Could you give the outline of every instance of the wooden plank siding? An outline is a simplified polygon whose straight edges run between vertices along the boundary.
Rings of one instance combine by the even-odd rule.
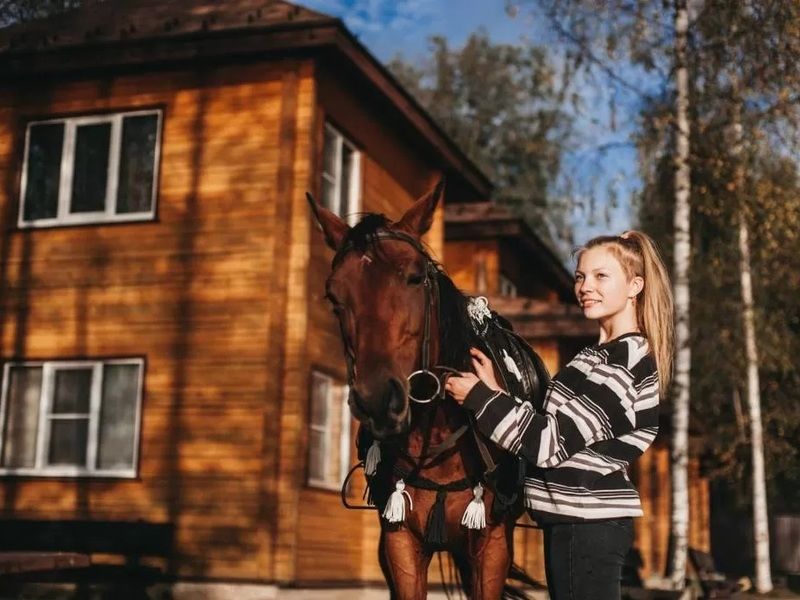
[[[35,84],[0,90],[0,207],[2,211],[0,351],[3,359],[144,356],[146,364],[138,478],[134,480],[95,479],[5,478],[0,486],[0,511],[5,516],[50,519],[84,518],[142,520],[175,523],[175,550],[166,567],[179,576],[274,580],[275,532],[281,489],[276,478],[278,432],[295,427],[290,411],[280,412],[281,397],[298,378],[303,315],[294,313],[294,299],[305,297],[305,279],[295,271],[304,263],[303,230],[309,230],[303,195],[310,179],[310,151],[314,101],[313,67],[311,61],[287,60],[267,63]],[[157,214],[155,222],[24,230],[15,230],[25,119],[138,108],[155,106],[164,109]],[[292,233],[286,232],[285,212],[294,216]]]
[[[497,240],[467,240],[465,241],[447,241],[445,247],[445,265],[449,275],[457,287],[468,294],[496,295],[499,293],[500,258]]]

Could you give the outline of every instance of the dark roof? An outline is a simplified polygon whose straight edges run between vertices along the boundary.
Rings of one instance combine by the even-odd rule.
[[[262,58],[270,54],[294,53],[326,57],[355,75],[386,104],[386,116],[398,118],[444,161],[443,167],[452,183],[462,180],[470,191],[466,197],[488,198],[493,186],[484,173],[476,166],[390,73],[347,29],[341,20],[282,0],[108,0],[104,2],[90,1],[79,8],[45,18],[0,29],[0,84],[16,85],[27,79],[55,75],[117,72],[127,68],[156,68],[161,65],[178,65],[209,60],[237,60],[249,57]],[[451,185],[451,191],[460,187]]]
[[[564,300],[573,298],[573,278],[560,259],[555,253],[527,223],[523,218],[514,215],[509,208],[490,202],[478,203],[451,203],[445,205],[445,240],[492,239],[504,238],[518,240],[525,252],[547,271],[560,297]]]
[[[193,34],[207,34],[235,30],[248,30],[327,23],[334,24],[338,19],[280,0],[110,0],[103,2],[86,2],[82,7],[44,18],[0,29],[0,52],[42,51],[81,45],[138,40],[166,39]]]

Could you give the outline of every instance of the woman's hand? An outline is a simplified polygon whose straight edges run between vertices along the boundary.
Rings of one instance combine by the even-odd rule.
[[[449,393],[460,405],[474,386],[479,380],[484,382],[487,386],[494,390],[501,390],[495,378],[493,365],[490,359],[477,348],[471,348],[470,353],[472,357],[472,364],[476,374],[467,372],[449,376],[445,384],[445,391]]]
[[[494,367],[492,361],[483,353],[478,349],[473,347],[469,349],[472,356],[473,368],[479,379],[485,383],[490,388],[496,391],[502,390],[495,377],[494,372]]]
[[[445,384],[445,391],[451,395],[459,404],[462,404],[467,395],[479,380],[475,374],[468,372],[463,372],[458,375],[453,374],[447,377]]]

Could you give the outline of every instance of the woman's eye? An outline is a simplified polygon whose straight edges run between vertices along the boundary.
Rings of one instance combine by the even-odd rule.
[[[415,274],[408,277],[407,282],[410,285],[419,285],[423,283],[424,281],[424,275],[420,274]]]

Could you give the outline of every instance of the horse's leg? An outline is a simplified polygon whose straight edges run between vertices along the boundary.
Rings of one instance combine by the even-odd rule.
[[[466,550],[461,548],[453,551],[451,555],[459,574],[462,591],[469,596],[472,592],[473,564]]]
[[[427,574],[432,555],[424,551],[421,541],[404,526],[395,531],[382,530],[379,548],[382,566],[385,565],[384,575],[388,573],[387,582],[389,582],[392,600],[415,600],[424,599],[427,594]]]
[[[469,548],[472,571],[472,600],[499,600],[502,596],[505,583],[513,558],[513,524],[502,523],[491,526],[479,531],[471,531]]]

